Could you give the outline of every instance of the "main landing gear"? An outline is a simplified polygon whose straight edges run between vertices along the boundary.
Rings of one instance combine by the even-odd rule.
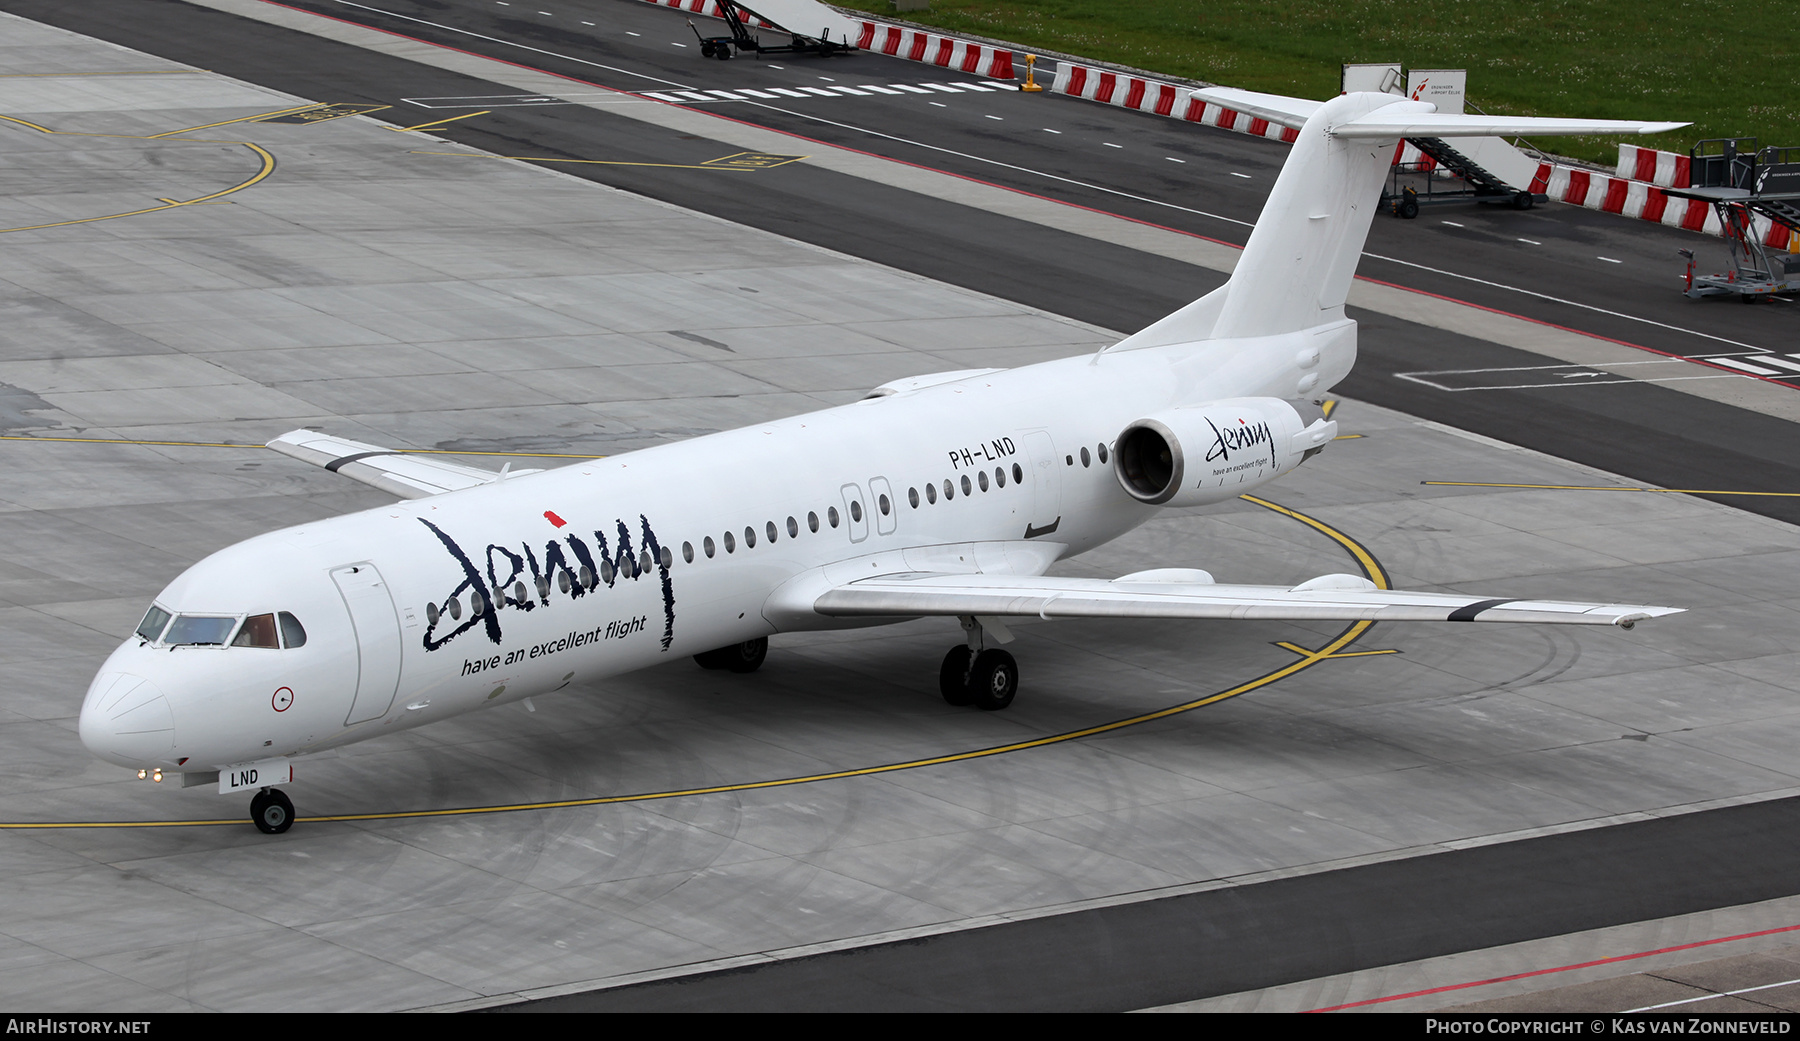
[[[724,669],[737,673],[748,673],[756,671],[763,663],[767,655],[768,641],[765,636],[753,640],[694,655],[695,662],[705,669]]]
[[[957,706],[973,705],[988,712],[1004,709],[1012,703],[1018,689],[1018,668],[1013,655],[999,648],[984,648],[984,626],[973,617],[962,617],[961,622],[968,635],[967,644],[951,648],[940,666],[939,680],[940,692],[947,703]],[[998,638],[1010,642],[1011,637],[997,623],[989,623]]]
[[[251,804],[251,818],[257,829],[266,834],[282,834],[290,828],[294,818],[293,804],[280,789],[263,788],[253,798]]]

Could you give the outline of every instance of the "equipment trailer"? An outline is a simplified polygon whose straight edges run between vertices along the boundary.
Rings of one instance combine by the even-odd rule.
[[[846,38],[841,42],[831,41],[828,26],[817,37],[796,32],[734,0],[714,0],[731,31],[729,36],[703,37],[691,19],[687,23],[699,41],[702,56],[726,60],[732,57],[733,50],[751,52],[756,54],[809,53],[825,56],[854,53],[858,48]],[[778,46],[762,44],[757,36],[750,32],[746,24],[753,17],[769,28],[789,36],[790,44]]]
[[[1769,147],[1756,151],[1754,138],[1702,140],[1690,151],[1691,187],[1662,189],[1668,196],[1706,201],[1713,206],[1732,254],[1733,270],[1707,275],[1696,275],[1694,251],[1685,248],[1679,251],[1688,261],[1684,294],[1693,299],[1718,295],[1737,295],[1745,304],[1770,299],[1774,294],[1800,292],[1800,232],[1800,148]],[[1759,233],[1753,223],[1753,215],[1767,220],[1771,229],[1786,229],[1789,251],[1769,247],[1767,233]]]

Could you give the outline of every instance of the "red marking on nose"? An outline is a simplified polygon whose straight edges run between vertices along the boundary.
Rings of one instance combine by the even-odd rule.
[[[566,522],[554,512],[546,510],[543,514],[545,518],[558,528],[565,526]]]

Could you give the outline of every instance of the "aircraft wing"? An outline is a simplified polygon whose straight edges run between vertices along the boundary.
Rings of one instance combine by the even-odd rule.
[[[1059,618],[1146,618],[1415,621],[1493,621],[1617,625],[1628,629],[1637,621],[1682,611],[1678,608],[1640,605],[1581,603],[1383,590],[1363,577],[1329,574],[1292,587],[1217,584],[1203,581],[1162,581],[1151,572],[1114,580],[917,572],[852,581],[827,591],[814,602],[814,611],[830,617],[930,615]],[[1204,577],[1204,572],[1181,571],[1164,573]]]
[[[501,472],[465,466],[426,456],[415,455],[301,429],[284,434],[267,443],[267,447],[283,454],[343,475],[404,498],[418,498],[491,483],[504,476]],[[542,471],[536,469],[506,471],[505,476],[519,476]]]

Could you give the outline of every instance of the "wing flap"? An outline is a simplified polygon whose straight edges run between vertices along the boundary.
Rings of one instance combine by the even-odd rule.
[[[503,477],[501,472],[466,466],[301,429],[289,432],[267,443],[267,447],[288,456],[329,470],[404,498],[419,498],[491,483]],[[542,472],[536,469],[506,471],[506,477]]]
[[[1355,588],[1348,582],[1314,580],[1299,587],[1175,583],[994,575],[919,574],[861,580],[829,589],[814,602],[814,611],[831,617],[955,615],[1056,618],[1139,618],[1273,620],[1491,621],[1626,625],[1682,610],[1655,606],[1483,598],[1469,595]]]

